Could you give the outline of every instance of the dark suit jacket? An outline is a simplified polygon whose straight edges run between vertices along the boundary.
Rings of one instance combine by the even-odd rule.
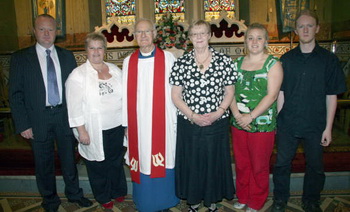
[[[17,51],[11,57],[9,83],[9,98],[11,111],[17,133],[20,133],[27,129],[32,128],[35,140],[44,140],[47,136],[47,129],[48,121],[46,105],[46,91],[40,65],[36,51],[35,45],[28,48]],[[58,56],[61,68],[62,82],[62,104],[61,115],[65,130],[67,134],[71,134],[73,132],[69,127],[65,96],[65,88],[64,84],[68,76],[77,65],[73,53],[60,47],[55,46]]]

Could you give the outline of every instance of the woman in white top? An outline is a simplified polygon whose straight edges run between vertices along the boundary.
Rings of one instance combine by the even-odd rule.
[[[107,44],[105,37],[101,34],[97,33],[92,33],[87,36],[85,43],[85,47],[87,52],[87,62],[73,70],[66,82],[66,91],[69,120],[70,127],[72,127],[75,135],[79,142],[78,151],[85,160],[90,183],[95,199],[104,207],[108,209],[112,209],[114,204],[113,199],[119,202],[123,201],[127,191],[126,179],[123,167],[123,158],[125,150],[123,144],[124,129],[121,125],[122,121],[121,111],[122,99],[122,75],[121,71],[116,65],[109,63],[103,61]]]

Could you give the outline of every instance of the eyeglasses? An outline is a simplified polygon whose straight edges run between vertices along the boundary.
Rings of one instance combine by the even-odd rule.
[[[193,37],[199,37],[197,36],[203,37],[208,35],[210,33],[208,32],[202,32],[198,33],[191,33],[190,36]]]
[[[144,31],[135,31],[134,34],[137,35],[141,35],[142,33],[146,33],[144,34],[148,35],[152,34],[153,30],[146,30]]]

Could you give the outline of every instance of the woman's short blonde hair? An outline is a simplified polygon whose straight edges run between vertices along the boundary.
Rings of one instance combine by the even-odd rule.
[[[105,51],[107,48],[107,42],[106,38],[102,33],[92,32],[93,33],[89,33],[86,37],[85,42],[85,48],[87,51],[89,43],[92,41],[102,41],[104,49]]]

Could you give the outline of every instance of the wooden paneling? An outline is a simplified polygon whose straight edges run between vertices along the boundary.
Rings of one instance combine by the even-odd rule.
[[[19,49],[26,47],[32,44],[33,40],[32,38],[33,30],[32,9],[32,1],[26,0],[16,0],[14,1],[15,5],[15,11],[16,17],[14,17],[17,26],[18,44]]]
[[[12,36],[17,34],[17,26],[15,21],[12,20],[16,17],[15,16],[14,2],[10,0],[3,0],[1,1],[0,2],[0,20],[2,20],[0,23],[0,42],[0,51],[4,50],[4,52],[10,52],[14,50],[18,49],[18,37],[16,36]]]
[[[67,34],[81,33],[85,33],[90,31],[89,12],[88,0],[66,0],[66,30]]]

